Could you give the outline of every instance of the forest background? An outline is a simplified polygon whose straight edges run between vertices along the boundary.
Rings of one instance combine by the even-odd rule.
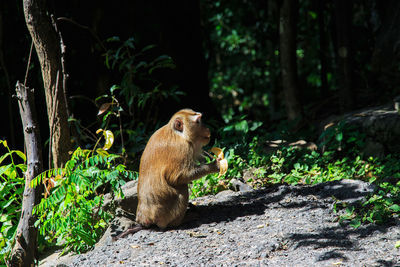
[[[312,183],[345,178],[364,179],[378,184],[383,191],[366,200],[366,205],[361,210],[349,209],[347,218],[355,227],[363,222],[382,222],[399,213],[399,171],[398,156],[391,143],[378,157],[366,155],[363,151],[366,136],[362,129],[357,129],[343,121],[344,115],[357,110],[389,104],[393,106],[400,92],[399,79],[400,1],[353,0],[255,1],[240,0],[158,1],[70,1],[0,1],[0,109],[3,115],[0,136],[3,141],[2,176],[3,204],[1,221],[2,233],[0,246],[4,255],[8,253],[15,235],[20,213],[20,201],[16,195],[21,194],[24,180],[22,174],[25,169],[14,162],[13,149],[24,152],[24,132],[19,118],[18,99],[14,97],[17,80],[34,89],[41,140],[44,171],[67,168],[71,171],[87,171],[89,167],[81,169],[67,164],[81,152],[103,146],[102,136],[107,141],[108,130],[115,136],[111,149],[101,155],[111,164],[116,154],[120,159],[113,167],[126,181],[134,177],[127,170],[137,171],[141,153],[151,133],[166,122],[172,114],[181,108],[189,107],[203,113],[213,135],[212,144],[223,147],[231,167],[224,177],[209,176],[193,184],[191,190],[193,197],[226,189],[234,177],[254,187],[275,183]],[[101,233],[87,236],[93,229],[83,225],[81,239],[69,240],[66,234],[58,233],[72,250],[80,251],[89,248]],[[316,143],[317,149],[300,151],[284,145],[271,152],[268,145],[271,140],[284,140],[283,144],[301,140]],[[96,185],[88,199],[101,195],[98,188],[105,192],[119,189],[118,177],[110,177]],[[34,16],[30,24],[27,14],[27,4],[36,2],[45,11],[38,14],[51,24],[43,30],[43,22]],[[42,248],[57,242],[44,238],[55,232],[42,230]],[[102,220],[96,229],[103,229],[111,216],[100,216]],[[55,66],[55,71],[44,72],[46,60]],[[57,172],[45,174],[38,182],[57,176]],[[54,218],[42,218],[42,223],[55,224]],[[248,168],[252,173],[251,178],[242,178]],[[22,166],[27,159],[19,154]],[[10,179],[18,180],[9,188]],[[323,127],[332,121],[332,127]]]

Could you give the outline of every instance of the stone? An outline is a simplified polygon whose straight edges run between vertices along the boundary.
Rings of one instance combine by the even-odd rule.
[[[103,206],[106,210],[110,209],[112,204],[130,213],[136,214],[137,204],[138,206],[137,187],[137,180],[127,182],[125,185],[122,186],[122,191],[124,195],[124,198],[117,198],[112,201],[112,197],[109,193],[104,196],[104,202]]]
[[[232,187],[233,191],[240,192],[248,192],[253,190],[253,188],[251,186],[236,179],[231,179],[230,182],[230,187],[231,189]]]

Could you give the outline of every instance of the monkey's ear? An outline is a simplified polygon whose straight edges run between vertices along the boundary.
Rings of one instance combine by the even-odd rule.
[[[195,117],[195,121],[196,123],[200,123],[201,122],[202,114],[200,113],[196,113]]]
[[[176,118],[174,122],[174,126],[173,124],[174,129],[180,132],[184,131],[183,130],[183,122],[181,118]]]

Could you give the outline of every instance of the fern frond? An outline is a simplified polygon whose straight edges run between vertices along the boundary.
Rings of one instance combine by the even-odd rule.
[[[54,177],[58,175],[63,175],[63,169],[61,168],[56,168],[48,170],[47,170],[43,172],[37,176],[33,179],[32,180],[30,184],[30,187],[34,188],[43,183],[43,179],[44,180],[48,178]]]
[[[48,198],[42,198],[41,202],[36,206],[34,208],[34,212],[35,214],[47,212],[46,211],[50,205],[51,208],[52,207],[56,206],[59,203],[64,199],[66,194],[66,190],[65,187],[61,186],[56,188],[55,188],[49,196]]]

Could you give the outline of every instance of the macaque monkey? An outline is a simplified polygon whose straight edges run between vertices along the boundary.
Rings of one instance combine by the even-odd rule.
[[[188,190],[188,184],[192,181],[200,178],[208,174],[218,172],[220,167],[218,159],[208,164],[198,164],[197,160],[201,158],[203,152],[202,147],[208,144],[210,140],[210,130],[201,123],[202,114],[189,109],[183,109],[174,114],[168,123],[156,131],[149,140],[141,157],[139,170],[138,189],[138,204],[136,218],[137,225],[118,236],[122,237],[153,225],[155,225],[162,229],[169,227],[178,227],[182,222],[187,208],[189,195]]]

